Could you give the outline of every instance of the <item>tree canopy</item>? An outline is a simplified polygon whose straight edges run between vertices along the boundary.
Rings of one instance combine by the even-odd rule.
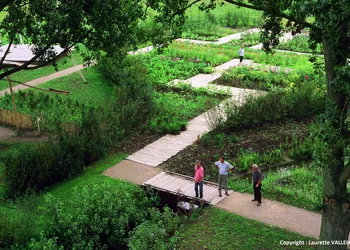
[[[5,51],[5,56],[0,59],[0,79],[17,71],[22,70],[30,69],[29,65],[35,61],[40,60],[40,64],[35,67],[41,67],[51,63],[55,63],[57,59],[79,43],[83,43],[90,53],[85,55],[87,59],[94,59],[99,56],[101,51],[113,54],[123,54],[131,47],[135,47],[139,40],[139,23],[145,16],[145,8],[140,1],[134,0],[123,0],[119,1],[109,0],[55,0],[50,1],[40,0],[6,0],[0,2],[0,10],[7,13],[6,17],[0,22],[0,32],[3,37],[7,37],[10,46],[16,44],[18,35],[22,35],[26,43],[35,45],[33,51],[35,56],[30,60],[22,65],[17,65],[9,63],[4,63],[8,51]],[[63,48],[61,55],[54,53],[52,47],[57,44]]]

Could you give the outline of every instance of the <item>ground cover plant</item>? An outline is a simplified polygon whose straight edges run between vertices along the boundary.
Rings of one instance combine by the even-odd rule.
[[[313,68],[302,67],[298,64],[291,68],[277,68],[275,69],[268,66],[247,66],[231,68],[223,73],[221,77],[213,82],[215,84],[236,87],[262,90],[266,91],[279,89],[292,90],[297,91],[297,89],[304,85],[309,85],[314,87],[318,91],[325,91],[326,87],[325,82],[325,77],[322,75],[316,75]]]
[[[219,160],[219,156],[225,156],[227,160],[238,169],[234,174],[236,176],[241,176],[240,172],[244,173],[254,163],[262,164],[262,166],[269,166],[274,165],[278,162],[284,161],[281,156],[284,155],[287,147],[283,146],[287,141],[294,137],[298,139],[308,137],[309,133],[309,126],[311,118],[300,121],[288,120],[283,122],[269,123],[254,126],[245,128],[233,128],[230,130],[225,130],[217,129],[205,135],[198,141],[164,163],[160,166],[168,170],[191,176],[193,175],[193,167],[196,159],[200,160],[205,169],[205,179],[216,182],[217,180],[217,170],[213,163]]]
[[[152,52],[145,55],[140,56],[142,61],[147,68],[151,78],[155,79],[155,84],[164,84],[169,82],[175,79],[180,79],[184,80],[196,75],[200,73],[211,73],[213,69],[211,66],[202,61],[197,61],[197,59],[193,57],[177,57],[168,53],[156,55],[156,52]]]
[[[245,58],[253,60],[256,63],[267,65],[270,65],[286,67],[292,67],[297,64],[301,65],[302,64],[303,64],[308,67],[313,65],[312,64],[309,60],[311,56],[303,55],[297,55],[288,53],[288,54],[281,52],[276,51],[275,53],[271,54],[266,54],[265,52],[252,49],[246,47],[245,52]]]
[[[224,107],[227,118],[225,122],[219,120],[215,123],[229,131],[237,127],[249,127],[268,122],[274,122],[288,118],[299,119],[317,114],[320,114],[324,112],[325,92],[317,90],[311,85],[304,85],[299,88],[287,90],[288,91],[271,91],[264,95],[257,97],[247,97],[244,105],[240,106],[232,102]]]
[[[311,210],[318,211],[322,209],[322,170],[312,164],[307,165],[303,165],[299,167],[297,166],[289,168],[282,168],[264,173],[263,185],[262,186],[263,197],[280,201],[287,204]],[[247,192],[252,193],[252,184],[249,177],[246,179],[233,179],[229,180],[229,186],[234,190],[241,192]]]
[[[195,250],[204,249],[240,249],[244,250],[255,249],[285,249],[285,246],[280,245],[280,240],[313,240],[313,239],[271,226],[268,226],[262,223],[244,218],[222,210],[214,208],[210,208],[203,213],[198,219],[197,221],[187,226],[183,234],[183,238],[179,246],[179,249],[191,249]],[[300,246],[290,246],[289,249],[300,249]],[[307,249],[315,249],[315,246],[306,246]],[[259,235],[259,240],[256,240],[256,237],[251,237],[254,235]]]
[[[239,48],[238,46],[234,47],[230,46],[214,45],[201,45],[183,42],[173,42],[168,48],[164,50],[163,54],[172,58],[180,58],[186,60],[191,60],[200,63],[204,63],[211,66],[217,66],[233,59],[239,55],[237,53]]]
[[[299,34],[301,35],[294,36],[292,40],[289,40],[285,42],[279,44],[278,49],[306,53],[311,53],[315,52],[311,49],[310,49],[308,41],[309,41],[309,36],[304,34]],[[315,51],[317,53],[322,53],[322,46],[319,44],[318,44]]]

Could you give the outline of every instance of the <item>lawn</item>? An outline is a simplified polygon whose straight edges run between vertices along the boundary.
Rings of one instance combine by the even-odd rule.
[[[286,246],[280,244],[281,241],[296,241],[300,240],[305,241],[314,239],[299,235],[292,232],[252,220],[215,208],[210,208],[203,213],[197,220],[191,224],[187,225],[182,235],[182,240],[179,246],[179,249],[191,249],[195,250],[206,249],[238,249],[243,250],[260,249],[264,249],[268,250],[273,249],[286,249]],[[300,246],[291,246],[287,249],[300,249]],[[313,247],[309,247],[305,246],[305,248],[316,249]]]

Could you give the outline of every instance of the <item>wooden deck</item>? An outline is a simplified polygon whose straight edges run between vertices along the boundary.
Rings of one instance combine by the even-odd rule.
[[[148,187],[158,190],[162,191],[176,195],[180,195],[189,199],[197,199],[195,195],[193,178],[183,175],[175,173],[165,171],[150,179],[142,185]],[[203,189],[203,198],[206,203],[212,205],[216,204],[226,197],[224,190],[222,191],[223,195],[222,197],[219,197],[218,190],[218,185],[215,183],[205,181]],[[231,194],[233,190],[229,190],[229,194]]]
[[[179,135],[167,135],[152,143],[148,145],[144,148],[127,157],[127,159],[133,161],[151,166],[156,167],[196,141],[198,137],[211,130],[210,129],[206,121],[205,114],[203,114],[190,121],[186,131],[181,132]]]

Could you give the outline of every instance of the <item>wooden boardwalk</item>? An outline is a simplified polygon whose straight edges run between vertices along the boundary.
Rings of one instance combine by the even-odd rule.
[[[132,161],[151,166],[156,167],[161,164],[187,147],[191,145],[200,137],[204,134],[212,130],[213,126],[206,120],[214,114],[212,113],[218,112],[218,107],[213,108],[191,120],[188,124],[187,130],[182,132],[178,135],[167,135],[141,149],[128,157],[127,159]],[[204,87],[212,87],[214,91],[223,91],[231,95],[231,99],[226,100],[222,102],[221,106],[225,105],[229,102],[232,101],[238,104],[242,104],[247,97],[252,95],[254,96],[263,94],[266,92],[253,90],[213,85],[209,84],[212,81],[220,77],[223,70],[239,65],[239,59],[235,59],[217,67],[217,71],[214,75],[206,74],[200,74],[185,81],[195,88]],[[252,62],[246,61],[247,65]],[[179,82],[178,80],[175,84]]]
[[[175,173],[169,172],[161,172],[161,173],[147,181],[142,185],[150,188],[181,196],[192,200],[196,199],[195,195],[193,178]],[[218,189],[218,185],[216,183],[208,182],[204,181],[203,192],[203,199],[205,203],[212,205],[216,204],[226,197],[224,190],[222,191],[223,195],[222,197],[219,197]],[[228,192],[230,195],[232,192],[230,189]]]
[[[127,159],[133,161],[151,166],[156,167],[173,156],[175,155],[188,146],[192,144],[202,135],[210,130],[205,118],[206,114],[202,114],[198,116],[190,121],[186,131],[181,132],[179,135],[167,135],[152,143],[148,145],[144,148],[129,156]]]

